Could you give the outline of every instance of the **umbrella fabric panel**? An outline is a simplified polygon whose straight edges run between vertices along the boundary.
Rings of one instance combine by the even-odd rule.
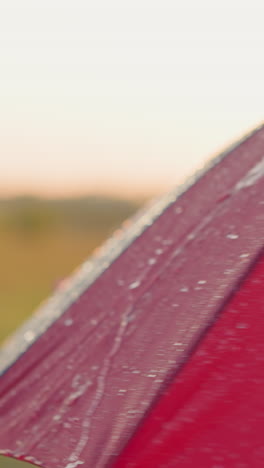
[[[115,465],[115,468],[172,467],[234,468],[260,468],[264,466],[264,448],[263,444],[264,422],[264,339],[264,254],[253,270],[226,306],[219,319],[208,332],[190,359],[185,365],[149,414]]]
[[[158,397],[162,394],[175,374],[187,359],[198,342],[257,257],[263,245],[264,226],[262,197],[264,188],[262,174],[264,133],[263,128],[236,148],[200,179],[158,218],[102,275],[31,347],[2,377],[0,383],[0,451],[18,458],[34,460],[37,464],[51,468],[84,466],[91,467],[102,467],[112,462],[121,451]]]

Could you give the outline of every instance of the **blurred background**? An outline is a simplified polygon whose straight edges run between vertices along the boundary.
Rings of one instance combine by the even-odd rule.
[[[0,1],[0,342],[18,326],[54,289],[59,282],[70,273],[127,218],[149,199],[172,189],[214,154],[261,122],[264,108],[263,1],[223,0],[218,2],[187,0],[183,2],[172,0],[99,0],[95,2],[84,0],[12,0]],[[7,461],[0,460],[0,466],[10,466]]]

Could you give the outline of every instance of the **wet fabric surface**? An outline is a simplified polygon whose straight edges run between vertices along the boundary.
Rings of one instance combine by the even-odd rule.
[[[193,351],[210,326],[217,318],[259,255],[264,242],[264,186],[263,181],[264,133],[262,129],[236,148],[200,179],[174,203],[168,207],[148,229],[138,237],[30,348],[0,379],[0,452],[33,462],[48,468],[103,467],[114,462],[149,412],[170,385],[183,364],[192,356]]]

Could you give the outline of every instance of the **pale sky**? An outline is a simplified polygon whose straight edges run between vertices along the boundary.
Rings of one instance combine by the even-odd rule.
[[[20,193],[55,194],[96,192],[134,193],[170,189],[211,155],[262,121],[264,114],[264,2],[256,0],[182,0],[0,0],[0,194]]]

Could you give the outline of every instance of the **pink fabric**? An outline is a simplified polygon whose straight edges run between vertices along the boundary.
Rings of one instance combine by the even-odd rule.
[[[263,201],[264,185],[259,168],[263,162],[264,146],[264,130],[262,129],[236,148],[199,180],[160,216],[101,276],[31,347],[0,379],[0,453],[30,461],[47,468],[104,467],[113,463],[141,424],[177,375],[183,364],[189,360],[194,349],[223,309],[227,301],[250,269],[263,247],[264,234]],[[225,357],[229,356],[228,340],[226,344]],[[243,385],[241,381],[235,388],[239,391]],[[215,385],[215,395],[219,404],[218,393]],[[249,365],[249,374],[255,368]],[[208,386],[209,395],[214,391]],[[202,407],[206,400],[201,398]],[[192,424],[186,424],[192,431]]]
[[[114,466],[118,468],[189,467],[262,468],[264,464],[264,446],[263,442],[264,426],[264,296],[264,255],[261,260],[224,309],[219,319],[206,335],[192,356],[176,376],[172,383],[150,413]]]

